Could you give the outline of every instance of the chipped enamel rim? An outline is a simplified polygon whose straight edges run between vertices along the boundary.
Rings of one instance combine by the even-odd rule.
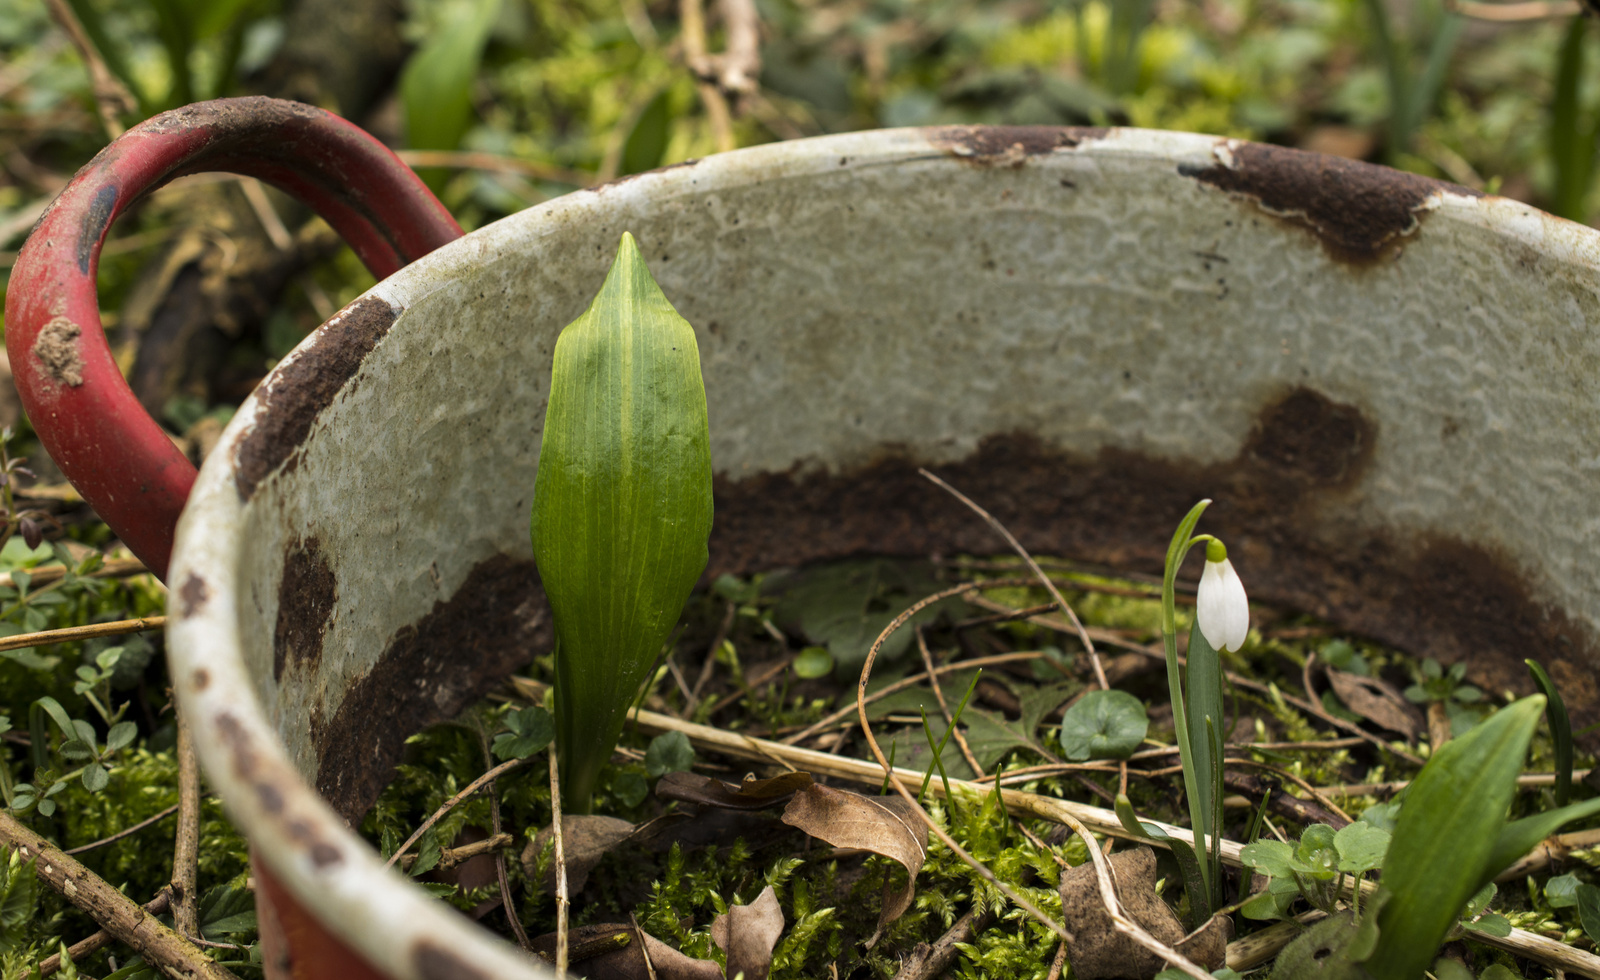
[[[176,608],[167,629],[173,685],[193,728],[200,761],[233,819],[290,893],[341,939],[389,977],[423,980],[416,960],[426,946],[447,948],[464,967],[488,976],[540,978],[554,974],[427,894],[396,870],[385,869],[378,855],[324,802],[294,767],[253,690],[237,630],[240,600],[250,586],[236,575],[248,503],[241,503],[235,469],[235,450],[263,410],[259,390],[242,405],[203,468],[180,521],[170,578]],[[598,211],[635,210],[660,196],[694,193],[768,180],[837,172],[846,157],[851,168],[890,167],[913,161],[948,160],[952,166],[971,165],[974,154],[942,144],[927,130],[900,130],[832,136],[757,147],[709,158],[690,168],[671,168],[556,199],[498,222],[436,251],[374,287],[368,294],[403,310],[452,273],[499,249],[518,248],[536,234],[549,239],[568,223],[590,219]],[[1564,260],[1600,269],[1600,234],[1509,200],[1477,197],[1441,186],[1419,207],[1439,218],[1493,229],[1499,236]],[[1164,162],[1180,169],[1230,168],[1244,144],[1197,135],[1113,129],[1052,152]],[[268,390],[278,383],[287,365],[317,345],[321,333],[314,333],[262,383]],[[1023,166],[1023,153],[1011,160],[1003,146],[981,163],[993,166]]]

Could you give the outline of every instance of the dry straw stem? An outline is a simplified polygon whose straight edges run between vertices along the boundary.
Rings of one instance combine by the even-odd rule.
[[[555,968],[557,980],[563,980],[567,973],[569,950],[569,891],[567,870],[565,866],[558,754],[553,743],[549,750],[549,776],[552,812],[552,835],[554,843],[557,913],[557,928],[555,958]]]
[[[591,187],[599,179],[594,174],[569,169],[550,164],[505,155],[483,152],[428,150],[407,149],[395,151],[401,161],[411,168],[437,167],[501,173],[581,187]]]
[[[701,0],[679,0],[682,49],[685,62],[697,79],[697,89],[705,109],[718,152],[728,152],[736,147],[732,127],[730,107],[724,93],[711,79],[715,73],[706,48],[706,30]]]
[[[142,618],[22,634],[0,638],[0,651],[4,651],[102,637],[129,634],[163,629],[166,623],[166,616],[153,616]]]
[[[101,578],[122,578],[144,573],[148,571],[143,562],[136,559],[115,559],[106,561],[86,577]],[[31,588],[37,588],[54,582],[64,577],[65,569],[58,564],[27,570]],[[16,587],[10,572],[0,574],[0,586]]]
[[[1573,851],[1592,847],[1600,843],[1600,829],[1590,829],[1554,836],[1543,842],[1497,877],[1496,882],[1505,883],[1542,871],[1555,861],[1565,860]]]
[[[488,853],[502,851],[515,843],[512,834],[501,832],[479,841],[453,848],[442,848],[436,869],[446,870],[477,856]],[[417,859],[417,856],[408,854],[401,861],[401,868],[408,871]]]
[[[138,110],[137,99],[108,68],[66,0],[46,0],[52,16],[66,33],[86,65],[89,75],[98,113],[109,138],[116,139],[124,132],[119,116]]]
[[[111,936],[128,945],[148,962],[170,976],[203,980],[236,980],[235,974],[211,960],[201,949],[161,923],[152,914],[5,812],[0,812],[0,842],[17,851],[26,860],[35,860],[35,873],[70,902],[90,916]]]
[[[1449,0],[1447,7],[1457,13],[1475,19],[1498,22],[1514,22],[1571,17],[1581,14],[1581,4],[1575,0],[1527,0],[1527,2],[1499,3],[1480,2],[1476,0]]]
[[[919,467],[918,472],[931,482],[945,490],[977,514],[997,532],[1024,561],[1069,620],[1075,632],[1087,651],[1099,686],[1109,691],[1110,686],[1090,635],[1054,583],[1044,572],[1030,554],[1005,527],[982,507],[930,471]]]

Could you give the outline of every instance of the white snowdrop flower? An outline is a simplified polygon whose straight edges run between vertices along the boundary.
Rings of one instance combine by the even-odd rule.
[[[1249,607],[1243,584],[1227,557],[1226,547],[1219,541],[1213,540],[1207,543],[1205,565],[1199,585],[1196,605],[1198,627],[1209,644],[1216,650],[1236,651],[1241,647],[1249,632]]]

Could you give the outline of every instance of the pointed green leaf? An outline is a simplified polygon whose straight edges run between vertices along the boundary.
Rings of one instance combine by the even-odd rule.
[[[1484,880],[1492,880],[1565,824],[1600,812],[1600,797],[1507,823],[1498,833],[1493,850],[1484,871]]]
[[[452,19],[448,25],[425,40],[403,67],[399,84],[400,98],[405,114],[407,144],[417,149],[456,150],[473,121],[472,88],[489,34],[499,10],[501,0],[475,0],[466,16]],[[444,180],[444,172],[430,169],[424,171],[425,178],[437,190]]]
[[[1367,965],[1376,980],[1416,980],[1426,970],[1445,935],[1482,883],[1515,788],[1515,783],[1535,727],[1544,707],[1544,697],[1535,695],[1505,707],[1466,734],[1441,746],[1409,787],[1385,860],[1384,887],[1393,895],[1381,914],[1378,949]]]
[[[675,310],[650,275],[631,235],[624,234],[611,270],[591,307],[563,331],[557,341],[531,520],[533,548],[557,632],[556,729],[564,796],[573,812],[587,812],[597,774],[619,735],[627,708],[669,634],[708,559],[707,543],[712,521],[711,465],[706,403],[694,330]]]

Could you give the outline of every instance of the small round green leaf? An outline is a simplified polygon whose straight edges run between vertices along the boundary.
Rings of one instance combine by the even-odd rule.
[[[636,772],[625,771],[618,774],[613,781],[612,789],[618,800],[624,806],[630,808],[638,806],[648,793],[649,788],[646,779]]]
[[[660,735],[653,739],[646,752],[645,761],[646,770],[652,778],[657,778],[669,772],[681,771],[686,772],[690,770],[695,760],[695,752],[687,737],[682,732],[672,731]]]
[[[808,646],[797,655],[793,665],[796,675],[805,679],[816,679],[828,676],[833,671],[833,658],[825,646]]]
[[[1387,832],[1368,824],[1357,822],[1344,827],[1334,835],[1334,846],[1338,854],[1338,870],[1349,873],[1359,873],[1380,868],[1389,844],[1390,836]]]
[[[107,749],[114,751],[119,750],[131,744],[137,735],[137,725],[132,722],[124,721],[112,726],[109,730],[106,737]]]
[[[1067,758],[1073,761],[1083,761],[1091,759],[1124,759],[1133,754],[1143,740],[1148,730],[1148,718],[1142,702],[1126,692],[1114,690],[1090,691],[1064,714],[1060,734],[1060,744]]]
[[[91,792],[99,792],[107,786],[109,781],[109,775],[106,769],[98,763],[92,763],[84,768],[81,779],[83,786]]]

